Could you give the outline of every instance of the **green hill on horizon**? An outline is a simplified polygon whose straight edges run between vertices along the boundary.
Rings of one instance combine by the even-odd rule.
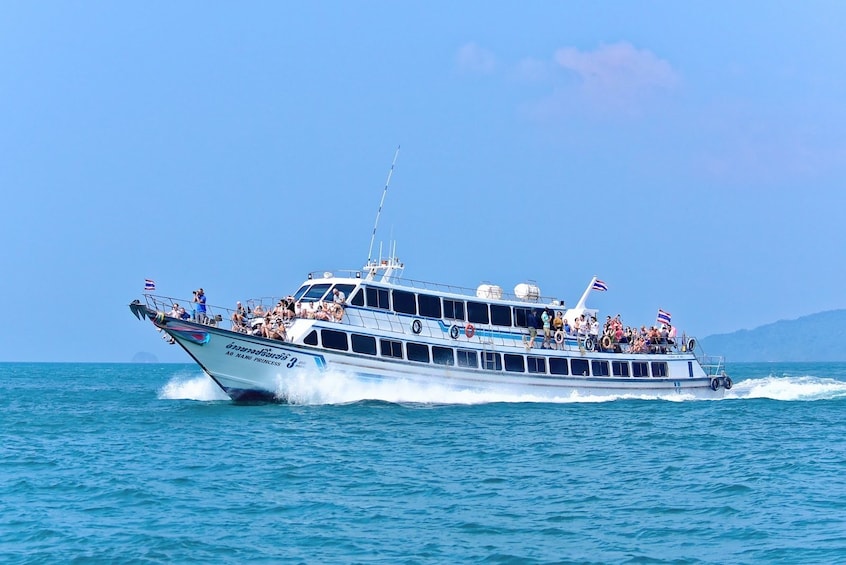
[[[720,355],[730,362],[837,362],[846,361],[846,309],[821,312],[801,317],[794,320],[782,320],[750,330],[741,330],[731,333],[708,336],[699,342],[703,350],[710,355]]]

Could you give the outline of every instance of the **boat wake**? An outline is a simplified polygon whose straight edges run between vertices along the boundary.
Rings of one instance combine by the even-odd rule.
[[[406,380],[384,381],[364,381],[347,374],[335,371],[320,372],[316,371],[279,381],[276,394],[280,402],[299,405],[324,405],[347,404],[365,401],[379,401],[398,404],[469,405],[496,403],[596,403],[620,400],[661,400],[677,402],[699,400],[693,394],[643,394],[587,395],[575,393],[558,396],[535,395],[530,391],[483,391],[425,384]],[[744,380],[735,383],[733,389],[726,392],[724,400],[769,399],[784,401],[807,401],[846,398],[846,382],[829,378],[813,377],[771,376]],[[159,399],[174,400],[218,401],[229,399],[207,375],[180,375],[172,378],[159,392]]]
[[[212,401],[229,400],[229,398],[217,385],[211,378],[204,374],[188,373],[190,374],[179,375],[174,377],[159,390],[158,398],[164,400],[183,400]]]
[[[750,379],[736,382],[732,389],[725,394],[725,399],[770,399],[784,401],[804,401],[827,400],[846,398],[846,382],[830,378],[810,376],[772,376]]]

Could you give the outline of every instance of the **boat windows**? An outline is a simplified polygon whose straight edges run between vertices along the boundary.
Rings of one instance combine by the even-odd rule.
[[[502,363],[501,358],[499,353],[491,352],[483,352],[482,355],[483,369],[489,370],[500,371],[502,370]]]
[[[388,289],[373,287],[366,287],[366,299],[368,307],[384,309],[389,309],[389,294]]]
[[[384,357],[390,357],[397,358],[401,359],[403,357],[402,348],[402,343],[398,341],[389,340],[385,339],[380,340],[381,355]]]
[[[503,326],[510,327],[512,324],[511,308],[507,306],[491,304],[490,307],[491,324],[499,326]]]
[[[324,284],[316,284],[310,287],[308,291],[303,295],[300,301],[303,302],[313,302],[321,300],[326,294],[331,284],[326,283]]]
[[[488,305],[484,303],[469,301],[467,303],[467,318],[470,323],[489,325],[489,320]]]
[[[360,306],[358,307],[364,306],[364,292],[362,288],[359,288],[356,292],[354,296],[349,300],[349,303],[354,306]]]
[[[529,373],[538,374],[546,374],[546,359],[542,357],[538,357],[528,356],[526,362],[527,360],[527,368]]]
[[[322,343],[325,348],[344,351],[348,351],[347,333],[333,330],[323,329],[321,332],[321,337]]]
[[[470,350],[465,350],[459,349],[456,350],[457,362],[458,366],[461,367],[478,368],[478,359],[477,352]]]
[[[571,367],[572,375],[577,376],[589,376],[589,364],[587,360],[583,359],[571,359]]]
[[[295,301],[299,301],[300,299],[305,293],[309,287],[309,285],[302,285],[293,296],[295,300]]]
[[[632,376],[636,378],[641,378],[648,377],[648,362],[631,362]]]
[[[592,366],[592,372],[593,376],[609,376],[609,365],[607,361],[598,360],[594,360],[591,362]]]
[[[508,354],[504,354],[505,370],[511,372],[525,372],[524,362],[524,358],[522,355]]]
[[[652,376],[655,377],[668,377],[668,368],[666,362],[651,362]]]
[[[692,378],[694,377],[693,363],[689,361],[687,364],[688,366],[689,377]]]
[[[439,297],[430,295],[421,294],[417,296],[418,303],[419,315],[434,318],[441,318],[441,302]]]
[[[424,344],[414,343],[409,342],[406,345],[407,360],[425,363],[430,363],[429,351],[428,346]]]
[[[443,299],[443,317],[448,319],[463,320],[465,319],[464,310],[464,301],[459,300]]]
[[[530,308],[516,307],[514,309],[514,326],[518,327],[527,328],[528,326],[528,315],[531,310]]]
[[[414,293],[398,290],[392,290],[393,307],[395,312],[416,315],[416,302]]]
[[[618,377],[629,377],[629,366],[628,362],[618,361],[611,361],[612,368],[612,372],[613,376]]]
[[[303,343],[309,345],[316,346],[318,343],[317,333],[314,329],[304,338]]]
[[[352,351],[369,355],[376,355],[376,341],[374,337],[355,334],[351,334],[351,339]]]
[[[551,357],[549,360],[549,369],[551,374],[558,375],[568,375],[569,373],[568,361],[564,358],[559,358]]]
[[[335,284],[332,290],[337,289],[344,294],[345,297],[349,298],[356,285],[352,284]],[[328,295],[330,300],[334,300],[334,297],[332,295]]]
[[[432,346],[432,356],[434,364],[453,366],[455,363],[453,349],[444,347]]]

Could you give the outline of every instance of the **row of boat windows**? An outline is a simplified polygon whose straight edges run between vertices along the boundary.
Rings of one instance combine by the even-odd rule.
[[[393,311],[398,313],[431,318],[457,320],[477,324],[504,326],[528,327],[529,314],[532,308],[487,303],[467,300],[442,298],[438,296],[393,289],[363,286],[347,301],[353,305]],[[293,297],[297,300],[307,301],[331,300],[331,290],[336,287],[347,296],[354,289],[354,285],[322,283],[302,286]]]
[[[340,351],[351,351],[361,354],[406,360],[416,362],[452,366],[521,373],[587,376],[640,377],[668,377],[668,367],[666,362],[588,360],[488,352],[399,341],[371,336],[326,329],[321,329],[320,340],[325,348]],[[318,345],[318,331],[312,331],[303,341],[309,345]]]

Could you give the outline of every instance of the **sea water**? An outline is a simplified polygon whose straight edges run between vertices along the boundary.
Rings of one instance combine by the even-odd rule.
[[[286,385],[291,404],[242,405],[231,402],[194,365],[0,364],[0,381],[5,385],[0,405],[0,562],[229,563],[559,563],[563,562],[846,563],[846,364],[730,364],[735,387],[721,400],[634,397],[558,398],[513,397],[406,384],[364,385],[342,375],[316,374]]]

